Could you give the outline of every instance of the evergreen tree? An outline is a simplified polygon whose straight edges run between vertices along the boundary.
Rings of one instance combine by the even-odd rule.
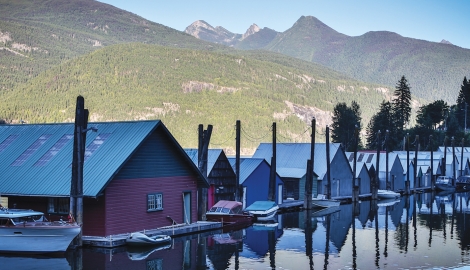
[[[445,120],[448,113],[449,107],[445,101],[441,100],[437,100],[429,104],[421,106],[418,111],[417,116],[417,123],[419,127],[429,129],[429,130],[438,128],[436,127]]]
[[[366,147],[369,149],[375,149],[376,147],[377,134],[379,130],[385,135],[386,130],[389,130],[389,136],[388,145],[392,148],[388,150],[394,149],[397,144],[397,140],[396,135],[395,128],[393,128],[394,121],[393,117],[392,104],[388,101],[383,101],[380,106],[379,111],[374,115],[372,117],[367,127],[366,132]]]
[[[396,122],[395,127],[402,131],[407,123],[408,123],[411,115],[411,94],[410,87],[404,75],[398,82],[394,93],[395,97],[393,101],[393,111]]]
[[[456,103],[457,108],[455,112],[456,119],[459,124],[461,129],[463,130],[467,125],[468,127],[468,107],[470,99],[470,84],[467,80],[465,76],[459,92],[459,94]],[[467,121],[467,123],[464,122]]]
[[[339,143],[343,146],[346,151],[353,151],[354,147],[354,134],[356,126],[361,130],[361,113],[359,105],[353,100],[350,108],[344,103],[339,103],[334,107],[333,116],[333,122],[331,126],[331,137],[333,142]],[[357,148],[362,148],[361,142]]]

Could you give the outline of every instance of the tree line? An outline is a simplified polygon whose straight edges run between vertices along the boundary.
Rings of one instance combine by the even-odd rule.
[[[365,146],[362,141],[355,142],[354,135],[356,131],[361,133],[363,128],[361,124],[361,109],[356,101],[352,101],[350,106],[343,102],[336,104],[333,111],[333,122],[331,127],[332,141],[341,144],[346,151],[354,151],[355,147],[359,149],[376,149],[393,151],[398,150],[417,149],[423,151],[430,151],[435,150],[440,146],[470,146],[469,135],[467,134],[469,105],[470,101],[470,83],[465,76],[464,78],[455,104],[451,105],[442,100],[437,100],[419,107],[416,117],[416,124],[411,127],[410,122],[412,109],[411,96],[411,88],[406,77],[402,76],[395,86],[394,96],[391,101],[382,101],[378,110],[371,118],[365,129]]]

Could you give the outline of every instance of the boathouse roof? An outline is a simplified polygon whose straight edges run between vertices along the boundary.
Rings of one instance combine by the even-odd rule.
[[[276,146],[276,172],[282,177],[289,177],[298,178],[303,177],[306,173],[307,162],[311,157],[311,143],[278,143]],[[327,169],[326,152],[326,143],[315,143],[314,166],[314,172],[322,179],[325,174]],[[261,143],[258,147],[253,156],[255,158],[264,158],[270,165],[272,154],[272,143]],[[341,148],[339,143],[330,143],[329,145],[330,163]]]
[[[55,197],[69,196],[71,187],[73,147],[74,143],[74,123],[54,124],[0,125],[0,195],[46,196]],[[143,149],[142,144],[155,132],[159,133],[159,138],[165,140],[165,147],[168,152],[189,165],[190,171],[198,176],[198,184],[208,186],[207,182],[162,122],[158,120],[151,121],[105,122],[88,123],[89,128],[93,127],[97,132],[88,131],[86,135],[83,176],[83,190],[84,196],[95,197],[99,196],[110,182],[120,171],[123,166],[131,159],[138,149]],[[158,155],[158,151],[152,151],[152,149],[144,149],[140,155]],[[171,162],[167,156],[155,159],[161,166],[165,166],[164,162]],[[141,160],[132,160],[132,162],[141,162],[145,165],[146,157]],[[161,172],[168,174],[172,172]]]

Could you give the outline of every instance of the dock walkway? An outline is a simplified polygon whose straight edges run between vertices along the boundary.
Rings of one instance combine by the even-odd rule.
[[[158,234],[168,235],[172,237],[182,236],[184,235],[198,233],[205,231],[213,230],[222,229],[223,225],[221,222],[200,221],[190,224],[177,224],[172,226],[168,226],[155,229],[140,231],[144,233],[149,236],[160,235]],[[82,236],[83,245],[98,247],[102,247],[111,248],[126,245],[126,239],[130,233],[126,233],[124,234],[111,235],[106,237],[92,236]]]

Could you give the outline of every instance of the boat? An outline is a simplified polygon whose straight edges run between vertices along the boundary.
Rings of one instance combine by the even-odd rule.
[[[436,180],[435,185],[436,189],[444,191],[455,191],[456,187],[452,184],[452,178],[447,176],[439,176]]]
[[[206,220],[208,221],[221,222],[225,225],[239,226],[252,225],[254,218],[254,216],[246,211],[244,211],[242,203],[236,201],[220,200],[213,206],[211,208],[206,214]]]
[[[380,190],[379,188],[377,195],[378,198],[381,199],[393,199],[397,198],[401,196],[401,194],[390,190]]]
[[[255,201],[255,202],[246,208],[245,211],[247,211],[254,216],[255,220],[260,221],[269,221],[274,219],[276,214],[279,207],[276,202],[270,201]]]
[[[167,235],[157,235],[149,236],[143,233],[139,232],[134,232],[129,235],[126,239],[126,244],[135,246],[139,246],[156,245],[169,243],[171,241],[171,237]]]
[[[47,221],[44,216],[44,213],[27,209],[9,209],[4,207],[0,207],[0,252],[24,253],[50,253],[65,252],[74,238],[81,232],[81,228],[72,218],[68,221]]]
[[[317,197],[313,197],[312,200],[312,207],[315,208],[320,208],[335,207],[340,205],[340,201],[338,200],[331,199],[327,199],[325,195],[323,194],[318,194]]]
[[[456,180],[456,189],[463,190],[470,190],[470,175],[460,175]]]

